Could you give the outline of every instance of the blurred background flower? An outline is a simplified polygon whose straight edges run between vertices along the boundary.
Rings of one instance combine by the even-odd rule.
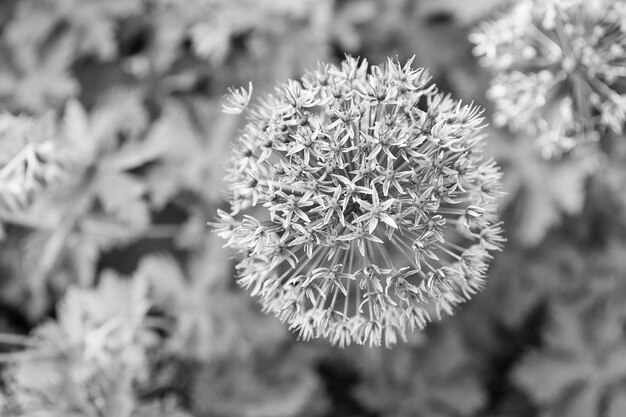
[[[537,137],[546,156],[558,156],[573,149],[576,145],[597,142],[606,131],[621,135],[626,118],[626,67],[624,60],[626,41],[625,25],[626,11],[623,2],[610,0],[574,1],[552,0],[547,1],[529,0],[522,1],[496,20],[483,22],[469,38],[476,44],[474,51],[484,65],[494,71],[494,78],[487,95],[496,104],[494,122],[501,126],[508,126],[516,131],[522,130]]]

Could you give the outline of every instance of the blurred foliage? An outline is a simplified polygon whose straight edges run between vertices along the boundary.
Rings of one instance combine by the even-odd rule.
[[[507,7],[514,0],[390,0],[262,0],[9,0],[0,2],[0,335],[1,382],[0,415],[32,417],[65,416],[131,417],[164,416],[347,416],[616,417],[626,415],[626,334],[626,147],[622,136],[605,134],[598,152],[547,161],[529,138],[500,128],[489,131],[487,149],[502,165],[508,196],[501,209],[510,243],[494,260],[486,288],[454,317],[443,320],[394,350],[353,348],[342,351],[323,342],[299,343],[277,320],[261,313],[254,302],[235,286],[233,262],[205,226],[222,204],[222,161],[243,120],[220,113],[221,97],[230,86],[253,84],[260,92],[322,60],[340,60],[345,53],[363,56],[374,64],[397,55],[402,61],[416,54],[414,65],[428,67],[440,89],[484,106],[490,118],[494,107],[485,97],[491,76],[477,65],[467,36],[472,27]]]

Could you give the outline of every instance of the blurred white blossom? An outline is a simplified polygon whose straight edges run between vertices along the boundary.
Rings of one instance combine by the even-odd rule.
[[[58,179],[61,174],[61,163],[58,153],[58,145],[54,139],[55,126],[51,118],[45,117],[39,119],[2,114],[0,118],[0,209],[12,212],[21,210],[27,207],[37,193]]]
[[[605,132],[621,133],[626,119],[626,2],[611,0],[524,0],[496,20],[482,23],[469,39],[475,44],[474,52],[495,75],[488,95],[496,104],[495,122],[499,125],[508,125],[513,131],[524,131],[538,137],[547,155],[552,156],[571,150],[578,144],[596,141]]]

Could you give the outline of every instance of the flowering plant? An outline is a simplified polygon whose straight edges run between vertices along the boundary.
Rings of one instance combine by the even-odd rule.
[[[60,166],[62,162],[58,155],[58,149],[53,140],[54,127],[49,117],[44,118],[41,122],[8,114],[0,114],[0,212],[9,212],[23,210],[31,201],[34,195],[59,178],[62,170]]]
[[[521,2],[497,20],[482,23],[470,38],[475,44],[475,54],[496,74],[488,94],[496,106],[495,123],[501,125],[507,125],[516,131],[523,131],[537,136],[546,154],[550,156],[569,151],[577,145],[597,141],[600,133],[608,131],[621,134],[626,118],[626,68],[623,60],[626,42],[626,5],[622,1],[604,0],[529,0]]]
[[[368,61],[347,57],[340,66],[321,64],[315,70],[306,72],[300,81],[289,80],[250,111],[250,121],[236,141],[228,169],[230,212],[218,211],[217,233],[244,257],[238,265],[239,283],[260,298],[265,310],[276,315],[306,340],[322,336],[341,346],[358,343],[394,345],[410,329],[423,328],[429,320],[432,304],[438,316],[443,311],[448,313],[482,287],[491,251],[499,250],[504,240],[495,205],[501,193],[500,172],[493,161],[481,158],[481,109],[473,105],[465,105],[437,92],[426,70],[411,68],[411,60],[404,65],[389,60],[386,65],[368,67]],[[229,114],[246,107],[251,96],[244,90],[231,91]]]

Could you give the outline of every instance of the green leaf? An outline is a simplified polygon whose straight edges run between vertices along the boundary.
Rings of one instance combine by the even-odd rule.
[[[144,198],[147,189],[144,183],[137,177],[133,175],[121,172],[108,172],[104,171],[99,173],[95,191],[105,212],[136,229],[144,229],[150,222],[150,214],[147,206],[147,202]]]
[[[178,102],[168,102],[160,119],[155,122],[147,135],[146,146],[161,150],[163,156],[158,164],[151,168],[147,175],[151,200],[155,207],[161,207],[181,192],[190,190],[209,203],[218,204],[221,199],[223,168],[222,163],[229,141],[233,138],[237,124],[237,118],[221,114],[218,106],[211,102],[196,102],[191,110],[186,109]]]
[[[95,55],[104,60],[114,58],[117,52],[116,27],[117,20],[140,14],[143,8],[141,2],[134,0],[111,0],[103,3],[97,0],[58,0],[51,2],[42,2],[35,0],[19,1],[15,14],[7,30],[7,38],[12,46],[16,48],[22,47],[25,39],[29,48],[36,50],[45,45],[50,38],[56,36],[64,37],[74,46],[73,52],[76,56],[85,55]]]
[[[609,405],[607,413],[607,417],[622,417],[626,409],[626,388],[622,387],[613,397]]]
[[[573,306],[557,303],[552,310],[550,326],[546,331],[545,338],[546,345],[540,350],[528,356],[514,372],[514,381],[521,388],[536,402],[547,415],[555,417],[585,417],[599,415],[603,403],[610,400],[617,388],[626,378],[626,339],[619,315],[610,310],[600,315],[582,311]]]
[[[577,214],[582,210],[586,195],[585,180],[597,168],[599,161],[596,155],[589,155],[558,161],[547,161],[542,158],[532,140],[526,137],[510,138],[504,131],[492,131],[488,145],[488,152],[496,158],[504,168],[504,188],[508,196],[504,200],[503,206],[515,204],[514,208],[516,217],[511,236],[527,246],[534,246],[540,243],[551,228],[559,223],[564,214],[571,215]]]
[[[12,51],[14,68],[3,73],[0,79],[0,95],[8,98],[7,102],[11,109],[28,111],[39,115],[52,108],[58,108],[65,100],[76,95],[79,91],[79,85],[70,72],[74,47],[70,39],[64,38],[55,41],[51,41],[43,54],[39,55],[39,49],[21,44]]]
[[[563,358],[555,354],[554,356],[537,355],[526,359],[515,375],[516,382],[526,390],[538,404],[547,405],[551,404],[555,399],[566,393],[567,389],[579,388],[584,385],[584,381],[593,375],[594,369],[592,365],[575,361],[578,358]]]
[[[175,402],[166,398],[165,400],[152,402],[138,405],[133,412],[131,417],[192,417],[191,415],[178,407]]]
[[[97,145],[92,138],[89,117],[86,111],[80,103],[76,100],[71,100],[66,104],[62,126],[63,132],[63,139],[71,152],[75,154],[75,159],[83,159],[89,162],[93,160]]]
[[[443,417],[472,416],[485,404],[486,398],[477,370],[474,366],[474,358],[461,336],[459,330],[451,326],[441,329],[420,348],[408,345],[401,345],[390,351],[369,351],[366,357],[354,358],[362,368],[363,378],[357,390],[357,396],[365,404],[382,415],[407,416],[430,416]]]
[[[419,15],[426,16],[447,12],[453,15],[455,21],[466,26],[473,24],[479,20],[485,18],[496,9],[501,7],[505,4],[513,2],[510,0],[482,0],[474,1],[470,3],[463,0],[422,0],[419,5]]]

